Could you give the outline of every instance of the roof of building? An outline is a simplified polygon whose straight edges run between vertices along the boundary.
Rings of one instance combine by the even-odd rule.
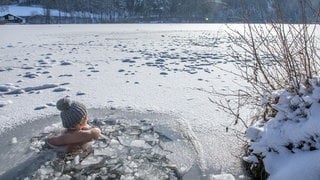
[[[44,15],[44,11],[42,7],[37,7],[25,6],[10,5],[6,6],[0,6],[0,8],[4,8],[4,10],[2,11],[0,11],[0,16],[5,16],[3,15],[11,14],[15,16],[22,17],[29,16],[40,15]],[[51,10],[50,13],[54,16],[58,16],[59,13],[58,10]]]

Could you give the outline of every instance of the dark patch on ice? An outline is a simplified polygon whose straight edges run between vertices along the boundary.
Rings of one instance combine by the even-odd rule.
[[[34,67],[30,66],[22,66],[21,69],[30,70],[30,69],[34,69]]]
[[[61,83],[60,85],[62,86],[71,84],[67,82],[65,83]]]
[[[39,76],[38,74],[29,72],[26,72],[25,76],[24,74],[23,77],[33,79]]]
[[[70,74],[62,74],[57,77],[72,77],[74,75]]]
[[[41,65],[43,65],[50,64],[44,60],[38,60],[38,63]]]
[[[70,62],[65,61],[61,61],[60,65],[64,66],[71,65],[73,64]]]
[[[96,73],[100,71],[98,70],[95,69],[91,70],[91,72]]]
[[[1,92],[7,95],[14,95],[21,94],[27,92],[29,93],[41,90],[53,88],[58,87],[58,85],[56,84],[42,84],[44,85],[29,87],[21,88],[9,86],[0,86],[0,92]]]
[[[63,92],[68,90],[69,89],[65,88],[60,87],[58,88],[53,89],[53,92]]]
[[[16,89],[12,90],[4,94],[10,95],[13,95],[22,94],[26,92],[25,90],[21,89]]]
[[[51,107],[55,107],[56,105],[57,104],[50,102],[52,103],[47,103],[46,105]]]
[[[87,93],[81,92],[77,92],[76,95],[79,96],[85,95]]]
[[[134,60],[129,59],[126,59],[122,60],[122,62],[127,63],[136,63],[136,61]]]
[[[8,71],[12,71],[14,69],[11,67],[7,67],[6,70]]]
[[[48,89],[58,87],[58,85],[56,84],[44,84],[44,85],[29,87],[27,87],[22,90],[25,90],[26,92],[33,91],[41,90]]]
[[[44,106],[40,106],[33,109],[35,110],[41,110],[47,108],[47,106],[45,105]]]

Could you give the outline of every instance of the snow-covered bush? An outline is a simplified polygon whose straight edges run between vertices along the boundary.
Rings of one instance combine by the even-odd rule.
[[[301,163],[301,157],[305,156],[307,152],[317,152],[320,147],[320,121],[316,118],[320,117],[320,90],[319,83],[320,57],[318,53],[316,33],[319,27],[315,24],[307,24],[305,17],[306,9],[311,7],[308,0],[300,0],[301,10],[301,24],[285,24],[276,22],[268,24],[247,24],[242,31],[238,29],[231,29],[230,38],[234,44],[231,55],[235,60],[239,72],[231,72],[244,80],[249,84],[245,85],[231,97],[227,97],[224,101],[213,101],[222,109],[235,117],[235,122],[241,120],[247,129],[244,134],[248,141],[244,158],[245,163],[248,167],[249,172],[253,178],[264,179],[268,178],[281,179],[305,179],[304,173],[310,176],[306,179],[319,179],[320,174],[313,170],[318,169],[319,163],[312,163],[312,154],[308,159],[311,163]],[[246,119],[248,112],[244,110],[253,107],[256,114],[253,122]],[[318,11],[314,11],[315,22],[319,16]],[[281,22],[281,16],[279,16],[279,22]],[[289,172],[288,167],[292,169]]]
[[[320,123],[319,119],[320,115],[320,78],[314,78],[309,81],[308,86],[302,85],[300,87],[299,93],[293,92],[289,89],[285,89],[274,92],[272,98],[267,103],[268,109],[264,118],[261,117],[260,119],[247,129],[246,136],[250,140],[247,151],[247,155],[243,159],[250,164],[250,169],[254,172],[261,167],[262,162],[267,173],[270,173],[271,177],[277,176],[279,170],[278,165],[281,164],[284,159],[289,160],[294,155],[299,157],[300,153],[315,151],[320,149]],[[311,169],[301,167],[297,172],[290,171],[291,174],[295,174],[296,179],[300,173],[307,174],[316,176],[318,172],[310,172]],[[286,166],[290,166],[293,164],[299,164],[299,161],[288,161]]]

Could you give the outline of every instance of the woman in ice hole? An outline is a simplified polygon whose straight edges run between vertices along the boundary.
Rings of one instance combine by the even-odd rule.
[[[86,107],[81,103],[76,101],[72,101],[66,97],[57,101],[56,106],[61,112],[60,114],[63,126],[65,128],[60,134],[53,136],[49,136],[47,139],[47,144],[52,147],[56,148],[63,147],[66,152],[72,152],[76,150],[82,149],[85,144],[99,138],[101,134],[100,128],[95,128],[88,126],[87,122],[88,120],[88,115]]]

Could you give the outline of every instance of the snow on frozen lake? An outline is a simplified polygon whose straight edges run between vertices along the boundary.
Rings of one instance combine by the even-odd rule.
[[[116,24],[112,25],[8,25],[0,26],[0,129],[2,134],[13,127],[34,121],[39,118],[59,113],[54,104],[59,98],[69,95],[71,99],[83,102],[89,108],[115,108],[131,110],[139,112],[154,112],[167,114],[178,118],[168,120],[156,119],[155,124],[166,124],[174,130],[184,133],[197,152],[197,161],[203,172],[216,173],[230,173],[237,177],[243,174],[240,160],[237,156],[241,154],[242,143],[231,133],[226,133],[223,125],[229,125],[232,121],[225,113],[220,111],[207,98],[212,96],[204,91],[210,91],[213,87],[221,92],[226,92],[235,86],[239,80],[216,68],[222,66],[226,68],[233,67],[232,59],[226,55],[231,43],[227,37],[227,26],[219,24]],[[7,137],[11,141],[13,137]],[[19,139],[15,139],[19,144]]]

